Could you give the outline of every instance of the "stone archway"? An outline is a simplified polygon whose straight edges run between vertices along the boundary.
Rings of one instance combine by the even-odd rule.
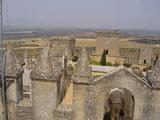
[[[125,112],[126,116],[125,114],[126,118],[131,118],[128,120],[133,120],[134,114],[135,102],[134,95],[130,92],[131,91],[125,88],[119,88],[122,89],[124,91],[125,97]]]
[[[124,113],[125,113],[124,118],[123,120],[133,120],[134,114],[135,102],[134,95],[130,92],[131,91],[127,89],[122,87],[119,87],[120,90],[123,90],[124,94],[125,98],[124,96],[125,105],[123,106],[125,106]],[[104,115],[104,116],[103,120],[111,120],[111,117],[110,112],[111,111],[107,111]],[[109,105],[104,105],[106,106],[104,107],[109,107]],[[115,89],[110,90],[112,91]],[[108,99],[109,98],[105,99],[108,100]],[[109,108],[104,108],[107,109]],[[106,103],[108,104],[108,102]],[[110,107],[109,109],[110,110]]]

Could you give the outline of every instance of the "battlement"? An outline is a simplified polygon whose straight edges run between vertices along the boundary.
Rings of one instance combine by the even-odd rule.
[[[114,30],[112,31],[98,31],[96,34],[97,37],[117,37],[122,33],[118,30]]]
[[[62,44],[60,45],[65,44],[66,44],[66,45],[70,43],[74,43],[73,44],[75,43],[75,38],[64,36],[53,36],[55,37],[51,37],[50,40],[53,44]]]

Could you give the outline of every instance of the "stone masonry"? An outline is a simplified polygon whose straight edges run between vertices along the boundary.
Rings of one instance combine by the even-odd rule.
[[[107,103],[107,99],[109,92],[118,87],[124,90],[125,96],[125,106],[127,106],[125,110],[126,112],[125,116],[130,118],[132,120],[159,120],[160,100],[160,79],[159,75],[160,65],[160,59],[157,60],[155,66],[152,67],[152,71],[146,78],[140,77],[135,74],[129,69],[122,66],[111,72],[93,79],[88,59],[88,55],[85,48],[82,48],[79,54],[79,58],[75,66],[71,70],[69,66],[69,61],[70,60],[66,59],[61,62],[66,62],[68,63],[63,65],[58,63],[55,53],[54,48],[50,46],[48,46],[41,50],[40,55],[32,72],[30,73],[32,89],[32,99],[31,101],[22,95],[23,88],[22,81],[23,70],[17,59],[13,49],[10,45],[6,50],[6,72],[5,76],[9,84],[8,84],[7,92],[8,100],[9,116],[11,120],[103,120],[104,114],[109,111],[109,106]],[[73,97],[69,103],[62,101],[72,94]],[[72,91],[68,95],[68,87],[72,87]],[[0,111],[3,111],[2,101],[0,105]],[[61,59],[67,58],[66,56]]]

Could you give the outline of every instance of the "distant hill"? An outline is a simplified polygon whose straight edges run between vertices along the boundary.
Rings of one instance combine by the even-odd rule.
[[[160,30],[121,30],[124,35],[136,36],[140,37],[151,36],[160,36]]]
[[[88,28],[84,29],[80,28],[35,28],[17,27],[8,27],[4,26],[4,36],[3,34],[4,39],[18,39],[32,37],[41,37],[53,35],[67,35],[77,37],[95,38],[96,37],[95,32],[98,31],[106,31],[110,29],[102,29]],[[120,30],[122,34],[122,36],[128,36],[141,37],[152,36],[156,36],[160,37],[160,30]]]

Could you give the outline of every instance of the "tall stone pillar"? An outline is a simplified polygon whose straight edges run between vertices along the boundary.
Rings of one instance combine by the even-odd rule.
[[[6,92],[8,108],[8,112],[9,118],[10,120],[14,120],[15,119],[15,115],[16,105],[22,100],[23,96],[23,69],[17,57],[16,56],[14,49],[13,50],[12,45],[8,44],[7,47],[5,54],[5,72],[6,88],[7,89]]]
[[[72,77],[73,83],[73,108],[75,112],[76,116],[76,120],[84,120],[88,119],[87,116],[88,107],[87,109],[88,96],[88,89],[91,83],[92,78],[90,65],[89,65],[87,53],[85,49],[86,48],[82,48],[79,58],[77,63],[76,68],[74,72]]]
[[[58,84],[57,86],[57,84],[59,80],[59,77],[57,73],[53,69],[53,65],[50,50],[49,48],[44,48],[41,52],[40,56],[33,70],[30,75],[31,76],[32,88],[32,101],[34,113],[34,120],[52,120],[53,118],[53,109],[56,108],[57,104]]]

